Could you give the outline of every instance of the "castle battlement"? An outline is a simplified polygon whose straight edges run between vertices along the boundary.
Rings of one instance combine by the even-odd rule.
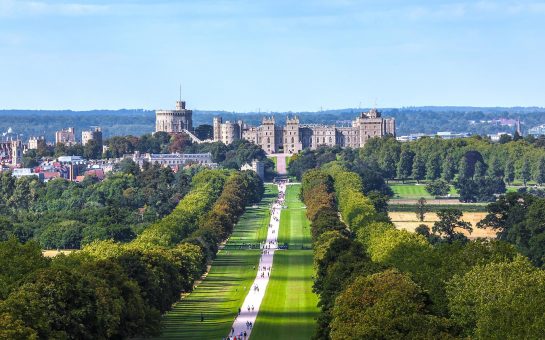
[[[312,124],[301,124],[298,116],[287,117],[285,126],[276,125],[274,116],[263,118],[260,126],[256,127],[246,126],[241,120],[235,123],[227,122],[223,123],[221,117],[215,117],[213,122],[214,126],[214,141],[220,141],[225,144],[229,144],[239,139],[247,140],[258,145],[268,153],[296,153],[306,148],[315,149],[320,146],[336,146],[356,148],[362,147],[371,138],[390,135],[395,136],[395,120],[391,118],[382,118],[379,110],[373,109],[357,116],[350,126],[338,127],[334,125]]]

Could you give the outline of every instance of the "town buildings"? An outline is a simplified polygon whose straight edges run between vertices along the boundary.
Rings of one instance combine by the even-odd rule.
[[[383,118],[378,110],[373,109],[367,112],[363,112],[352,122],[351,126],[343,126],[311,124],[302,124],[297,117],[290,118],[288,117],[284,126],[276,124],[274,117],[264,118],[261,125],[257,127],[248,126],[242,121],[232,122],[228,121],[223,122],[221,117],[215,117],[213,123],[214,141],[229,144],[238,139],[248,140],[258,145],[268,154],[279,153],[295,154],[306,148],[315,149],[320,146],[336,146],[357,148],[363,146],[368,139],[375,137],[383,137],[387,135],[395,136],[395,120],[391,118]]]
[[[192,110],[186,109],[186,102],[181,100],[176,102],[176,110],[156,110],[156,125],[155,132],[180,133],[178,132],[190,131],[193,129],[192,122]]]

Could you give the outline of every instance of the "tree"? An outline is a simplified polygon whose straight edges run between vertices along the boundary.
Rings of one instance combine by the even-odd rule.
[[[488,170],[490,176],[496,178],[503,178],[504,176],[504,168],[502,165],[499,157],[495,157],[491,160],[489,169]]]
[[[463,329],[463,337],[479,339],[535,339],[542,338],[545,327],[545,318],[543,314],[543,304],[545,304],[545,272],[532,266],[524,257],[519,257],[514,261],[498,262],[481,265],[477,265],[464,275],[457,275],[448,283],[447,292],[452,319]]]
[[[511,142],[513,140],[511,136],[507,134],[502,134],[499,139],[499,143],[501,144],[505,144]]]
[[[426,305],[428,301],[422,289],[407,275],[394,270],[386,270],[386,271],[368,276],[359,276],[344,289],[336,299],[332,314],[333,318],[331,325],[331,339],[389,339],[412,338],[451,338],[451,326],[446,319],[434,316],[429,313]]]
[[[456,228],[468,231],[470,234],[472,231],[471,223],[460,220],[463,214],[461,210],[448,208],[446,209],[442,209],[437,212],[438,218],[439,216],[439,221],[435,222],[432,229],[433,233],[438,235],[444,238],[447,242],[451,243],[456,240],[466,240],[467,238],[460,232],[456,231]]]
[[[475,171],[474,176],[477,177],[481,178],[485,176],[487,172],[487,167],[485,163],[483,162],[476,162],[475,165]]]
[[[505,169],[504,171],[505,175],[505,179],[508,184],[510,184],[514,181],[515,177],[515,169],[514,162],[510,159],[508,159],[505,165]]]
[[[25,340],[30,339],[32,340],[37,339],[37,335],[36,331],[31,328],[26,326],[21,320],[14,318],[11,314],[7,313],[0,313],[0,338],[4,339]]]
[[[545,183],[545,156],[542,156],[539,160],[536,167],[535,172],[534,178],[536,182],[540,185],[543,185],[541,184]]]
[[[433,154],[428,157],[428,159],[426,165],[426,179],[431,180],[435,180],[441,176],[441,157],[437,154]]]
[[[401,153],[400,155],[400,159],[398,163],[397,170],[398,177],[403,181],[411,176],[412,169],[413,165],[414,152],[407,148],[404,148]]]
[[[431,195],[436,197],[439,196],[445,196],[449,193],[450,189],[450,185],[444,180],[440,179],[435,181],[429,182],[426,186],[426,191]]]
[[[456,170],[456,166],[455,161],[453,157],[449,155],[444,160],[442,166],[442,178],[448,182],[450,183],[454,178],[455,176]]]
[[[527,183],[530,180],[531,176],[531,166],[529,158],[525,158],[520,169],[520,177],[522,180],[525,187]]]
[[[427,202],[426,202],[425,198],[421,197],[422,198],[418,199],[416,207],[416,215],[419,221],[423,222],[425,218],[425,215],[428,211],[428,209],[426,205]]]
[[[202,140],[209,140],[213,139],[213,126],[208,124],[202,124],[195,128],[195,133],[198,138]]]
[[[424,179],[426,174],[426,165],[423,156],[419,153],[418,152],[414,158],[412,173],[413,179],[417,180],[418,184],[420,182],[419,181]]]
[[[94,140],[89,140],[85,146],[84,144],[83,151],[83,157],[87,158],[88,159],[100,159],[102,154],[102,147]]]

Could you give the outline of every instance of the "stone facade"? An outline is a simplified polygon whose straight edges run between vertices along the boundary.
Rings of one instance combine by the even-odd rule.
[[[56,131],[55,138],[55,143],[57,144],[61,143],[67,145],[72,145],[76,144],[75,133],[75,129],[72,127],[68,127],[70,128],[63,129],[59,131]]]
[[[103,141],[101,128],[97,127],[96,126],[93,130],[83,131],[82,132],[82,145],[87,145],[89,141],[93,140],[94,141],[95,141],[97,145],[102,146]]]
[[[155,131],[158,132],[177,133],[182,132],[185,130],[192,131],[193,128],[192,123],[192,110],[186,109],[186,105],[185,101],[176,101],[176,110],[156,110],[156,127]]]
[[[261,126],[255,127],[248,126],[241,121],[235,122],[223,122],[221,117],[216,117],[213,122],[214,140],[229,144],[236,140],[241,139],[247,140],[258,145],[269,154],[278,153],[294,154],[306,148],[315,149],[320,146],[336,146],[356,148],[363,147],[367,140],[374,137],[383,137],[387,135],[395,136],[395,120],[391,118],[382,118],[379,111],[373,109],[368,112],[363,112],[347,127],[340,127],[333,125],[301,124],[297,117],[292,118],[288,117],[284,126],[276,125],[274,117],[263,118]]]

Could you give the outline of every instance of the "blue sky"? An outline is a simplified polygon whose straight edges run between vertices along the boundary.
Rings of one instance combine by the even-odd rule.
[[[182,84],[183,97],[191,108],[236,111],[300,111],[364,106],[395,107],[430,105],[517,106],[545,106],[545,1],[404,1],[400,0],[360,1],[342,0],[254,1],[159,1],[118,0],[108,1],[30,1],[0,0],[0,109],[41,109],[170,108],[178,96],[178,85]]]

